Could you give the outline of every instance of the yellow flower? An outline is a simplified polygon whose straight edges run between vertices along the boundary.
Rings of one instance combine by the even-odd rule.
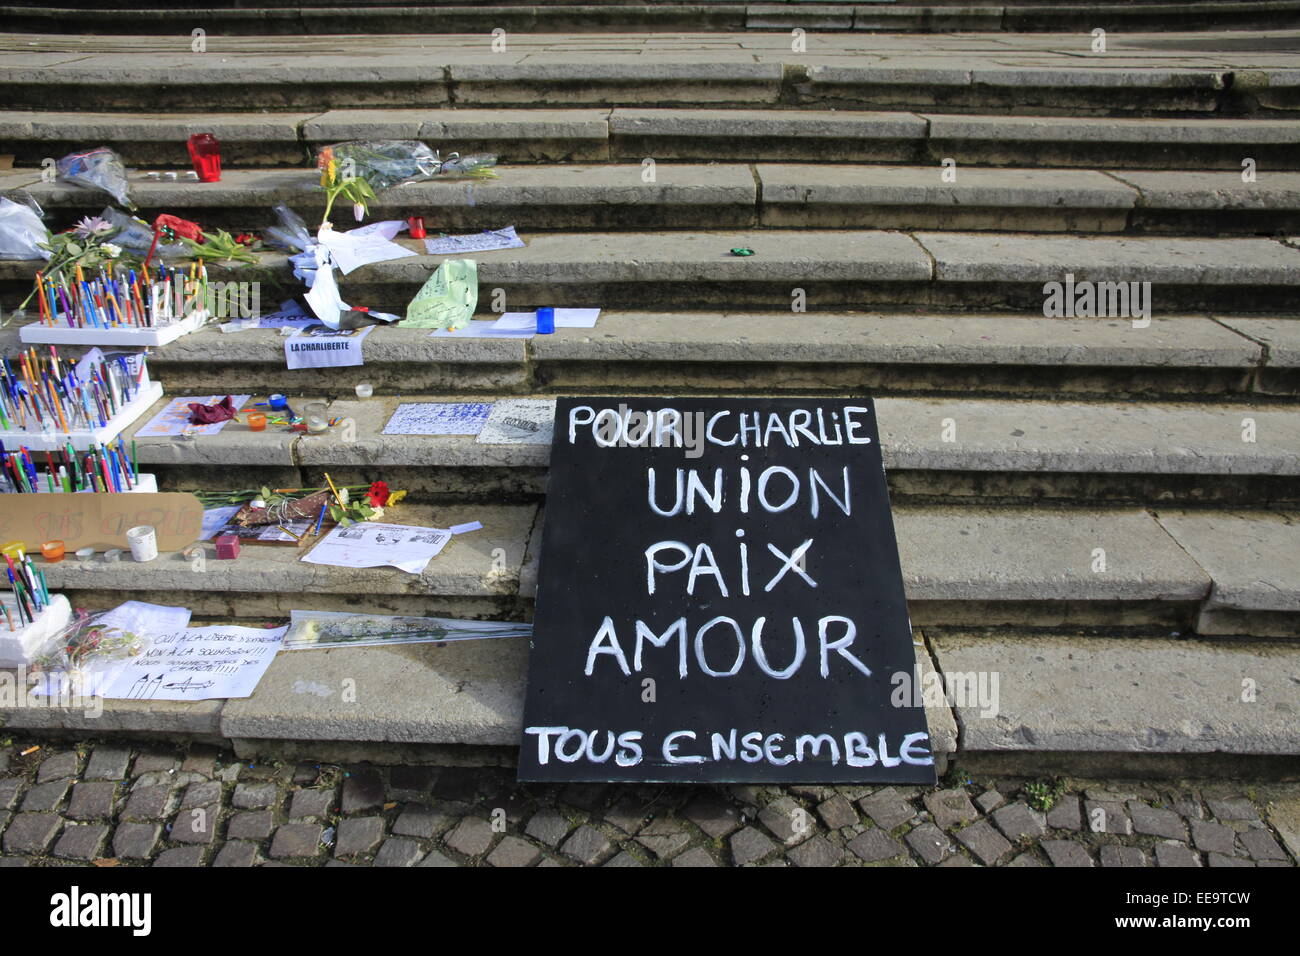
[[[402,500],[408,493],[404,490],[391,492],[386,505],[388,507],[392,507]]]
[[[323,188],[328,188],[334,184],[337,174],[336,163],[331,149],[327,147],[321,150],[318,159],[318,168],[322,170],[320,183]]]

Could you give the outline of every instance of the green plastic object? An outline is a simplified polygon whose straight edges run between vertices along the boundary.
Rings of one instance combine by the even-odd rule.
[[[409,303],[403,325],[409,327],[454,330],[467,327],[476,309],[478,296],[477,264],[473,259],[453,259],[444,261]]]
[[[744,257],[755,255],[754,250],[744,247],[730,249],[730,251],[733,256]]]

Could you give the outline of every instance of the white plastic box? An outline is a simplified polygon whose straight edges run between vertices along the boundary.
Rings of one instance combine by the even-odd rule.
[[[64,448],[68,440],[72,441],[75,450],[84,451],[97,444],[106,446],[150,408],[164,394],[161,383],[149,381],[142,384],[135,399],[125,404],[104,426],[86,430],[40,432],[17,429],[0,430],[0,440],[9,448],[20,445],[36,451],[51,451]]]
[[[38,321],[19,327],[20,342],[31,344],[148,347],[164,345],[200,328],[205,324],[209,316],[208,311],[198,311],[177,322],[152,328],[96,328],[92,327],[76,328],[61,325],[47,326]]]
[[[148,473],[140,473],[134,480],[134,487],[130,489],[124,487],[121,493],[155,493],[158,489],[155,475]],[[47,494],[51,493],[47,482],[45,472],[40,472],[39,477],[37,492]],[[77,493],[93,493],[93,489],[87,488]],[[64,493],[56,490],[52,493]]]
[[[49,639],[68,625],[72,616],[71,606],[67,598],[60,594],[50,594],[50,602],[33,623],[9,632],[7,621],[0,617],[0,667],[22,667],[30,664]],[[17,621],[16,600],[11,592],[4,592],[0,599]]]

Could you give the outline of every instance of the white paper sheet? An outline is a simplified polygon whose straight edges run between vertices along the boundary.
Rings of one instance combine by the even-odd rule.
[[[500,230],[485,230],[478,234],[444,235],[434,238],[425,238],[424,243],[427,253],[433,255],[463,255],[525,246],[524,241],[518,237],[514,225]]]
[[[377,221],[345,231],[343,234],[354,237],[365,237],[378,236],[388,240],[394,239],[398,233],[404,231],[408,228],[408,224],[405,220],[397,219],[395,220],[385,220]]]
[[[486,444],[551,444],[556,401],[544,399],[503,399],[494,403],[487,421],[477,435],[476,442]]]
[[[386,435],[476,435],[488,419],[493,403],[404,403],[399,405],[381,432]]]
[[[528,338],[535,334],[535,328],[531,326],[525,330],[497,329],[495,320],[480,320],[476,319],[470,321],[467,326],[454,331],[442,330],[436,330],[431,333],[431,337],[442,338]]]
[[[412,574],[420,574],[435,555],[441,552],[452,536],[448,530],[367,522],[360,522],[347,527],[337,526],[300,560],[308,563],[357,568],[391,566]]]
[[[594,328],[601,311],[599,308],[556,308],[554,318],[556,328]],[[536,312],[507,312],[494,323],[494,328],[500,330],[526,330],[536,333]]]
[[[342,367],[360,366],[364,364],[362,341],[376,326],[366,326],[359,329],[345,330],[327,330],[316,327],[300,331],[285,339],[284,346],[287,369],[292,370],[307,368]]]
[[[275,312],[255,318],[233,320],[219,326],[222,333],[229,333],[257,329],[303,328],[316,324],[319,320],[314,316],[305,311],[293,300],[285,300]]]
[[[213,435],[219,433],[230,420],[205,425],[191,425],[189,422],[190,410],[187,406],[192,403],[212,405],[226,397],[226,393],[207,396],[191,396],[174,398],[146,424],[135,433],[135,438],[165,437],[176,436],[186,433],[197,435]],[[232,399],[233,405],[238,413],[250,399],[251,395],[233,395]]]
[[[146,648],[155,639],[188,628],[192,612],[188,608],[158,605],[135,601],[128,601],[93,618],[94,626],[104,629],[106,638],[130,637],[139,639]],[[123,651],[119,656],[90,656],[77,672],[78,693],[85,696],[104,696],[102,691],[128,661]],[[42,674],[42,681],[32,688],[32,693],[38,696],[59,695],[60,685],[69,676],[63,670]]]
[[[318,235],[319,242],[328,248],[339,268],[346,275],[367,264],[413,256],[417,253],[391,241],[392,235],[386,235],[388,223],[376,223],[346,232],[338,232],[331,229],[322,229]]]
[[[196,700],[242,698],[250,696],[281,646],[287,628],[254,628],[221,625],[181,630],[154,639],[141,655],[127,660],[106,683],[102,696],[114,699],[159,700]]]

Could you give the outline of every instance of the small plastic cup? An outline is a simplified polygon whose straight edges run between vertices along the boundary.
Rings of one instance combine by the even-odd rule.
[[[423,217],[410,217],[408,221],[410,238],[414,239],[425,239],[427,234]]]
[[[359,399],[369,399],[373,394],[373,386],[368,383],[360,383],[355,386],[355,393]]]
[[[56,563],[64,560],[65,554],[65,542],[62,540],[52,540],[44,542],[41,546],[41,553],[46,562],[51,563]]]
[[[95,554],[95,549],[92,547],[85,547],[77,550],[75,553],[78,560],[84,563],[92,560]]]
[[[538,334],[553,334],[555,330],[554,317],[554,307],[541,307],[536,309],[536,330]]]
[[[120,561],[122,554],[122,549],[115,548],[104,551],[103,560],[106,563],[114,563]]]
[[[247,423],[250,430],[256,432],[265,431],[267,424],[267,418],[265,414],[256,412],[252,412],[247,415]]]
[[[138,526],[127,530],[126,536],[134,560],[138,562],[146,562],[154,560],[158,555],[156,534],[154,526]]]
[[[0,553],[8,556],[15,561],[21,561],[26,552],[25,544],[21,541],[11,541],[0,546]]]

